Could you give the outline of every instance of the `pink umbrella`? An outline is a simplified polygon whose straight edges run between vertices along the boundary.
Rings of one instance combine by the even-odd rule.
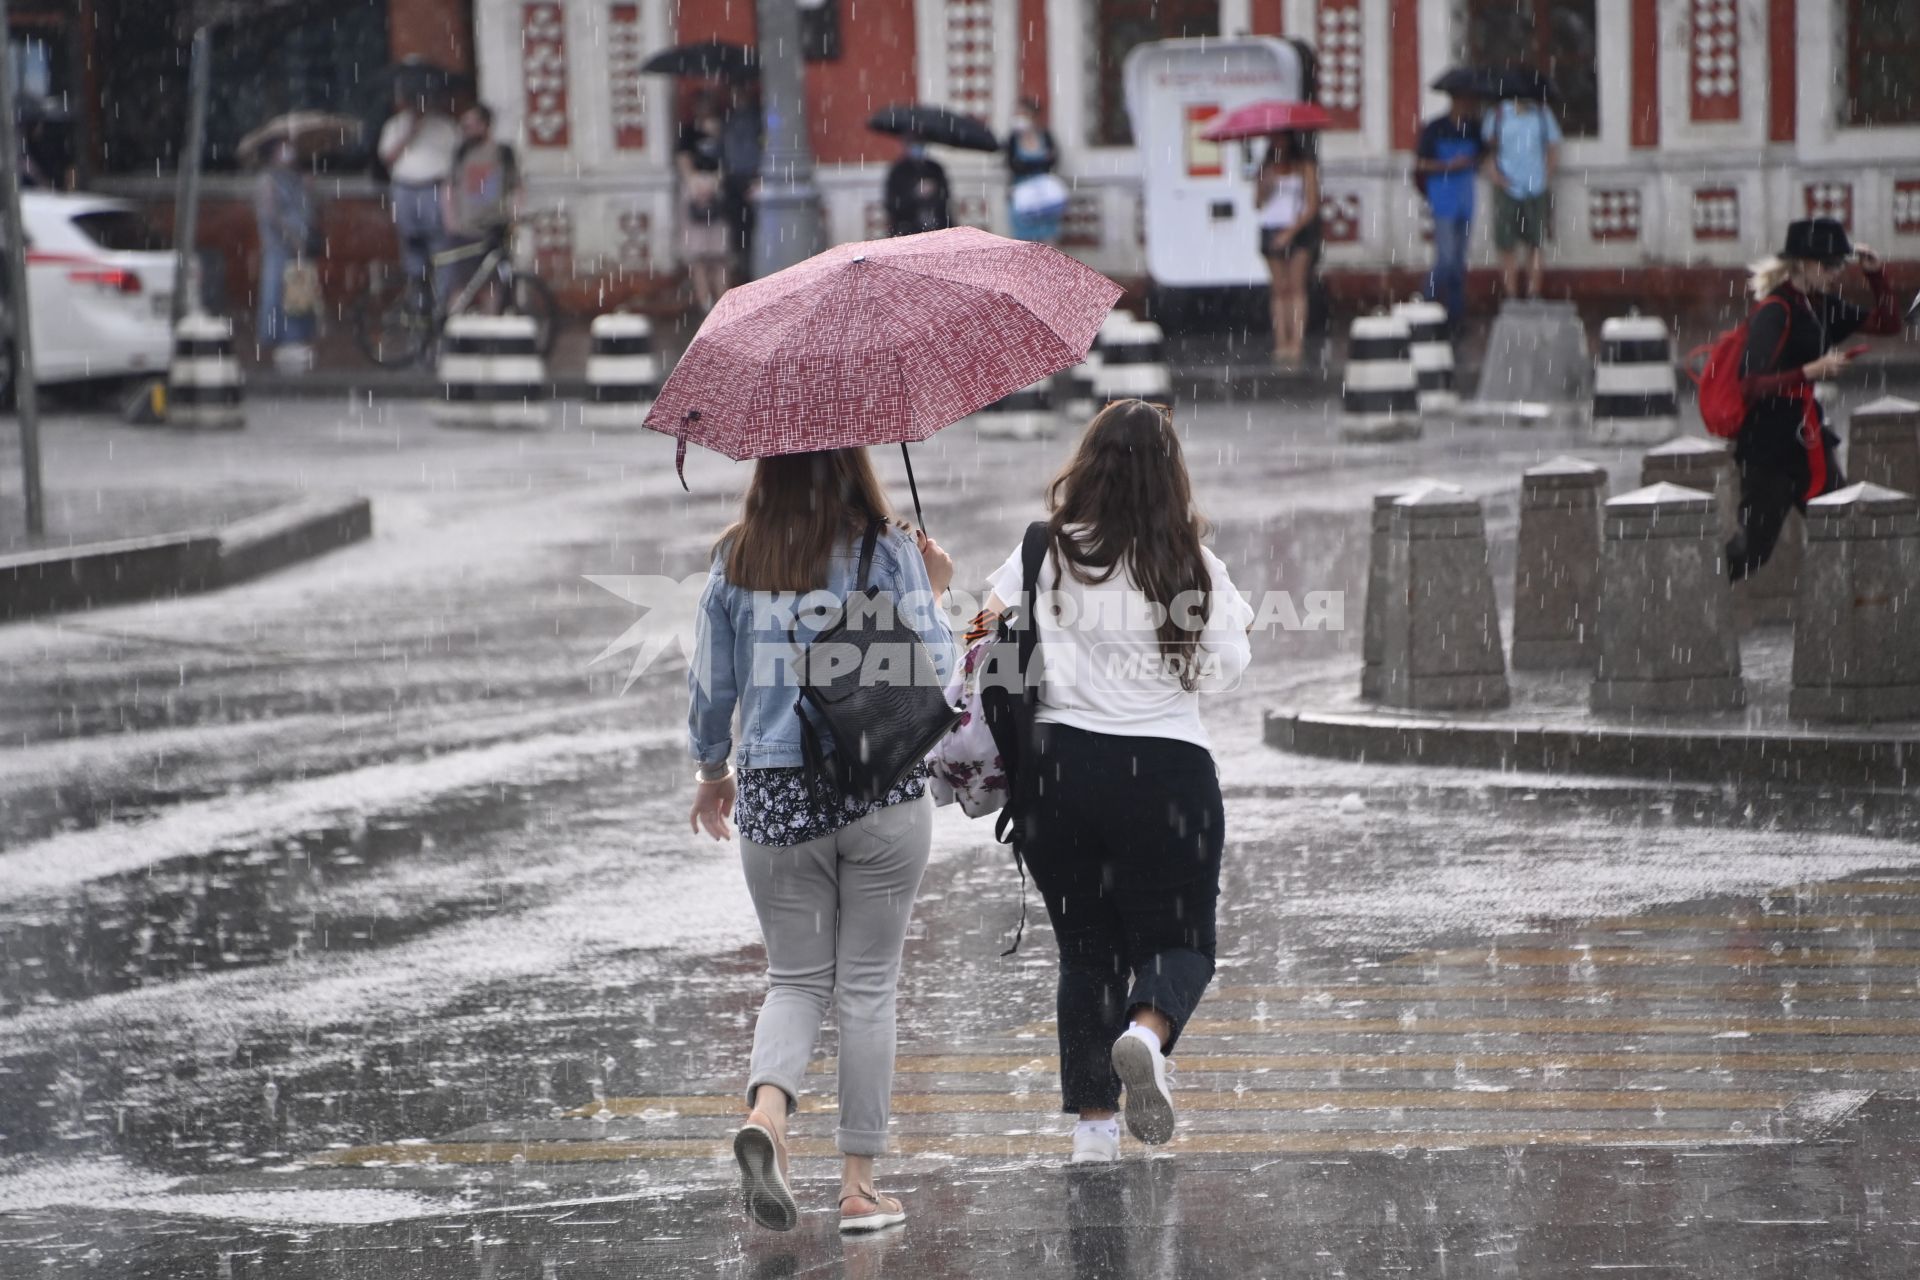
[[[1318,103],[1266,100],[1239,108],[1217,119],[1202,131],[1201,137],[1212,142],[1259,137],[1291,130],[1308,131],[1329,128],[1332,123],[1330,115]]]
[[[679,440],[678,466],[691,442],[740,459],[816,450],[924,440],[947,425],[1083,359],[1122,288],[1051,247],[963,227],[835,247],[776,274],[729,290],[710,313],[659,394],[645,424]]]

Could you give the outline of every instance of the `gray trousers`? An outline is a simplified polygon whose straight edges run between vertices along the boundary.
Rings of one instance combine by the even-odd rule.
[[[911,910],[929,855],[933,811],[929,798],[880,809],[829,836],[794,846],[772,847],[741,840],[743,867],[765,940],[771,986],[756,1023],[748,1098],[763,1084],[778,1087],[797,1100],[820,1027],[830,1006],[836,1010],[839,1039],[839,1150],[845,1155],[885,1154],[895,1053],[896,987]]]

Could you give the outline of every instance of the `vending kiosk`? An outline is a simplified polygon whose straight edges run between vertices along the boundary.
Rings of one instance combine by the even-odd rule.
[[[1213,143],[1200,134],[1219,115],[1261,100],[1304,101],[1314,92],[1314,56],[1305,44],[1274,37],[1171,39],[1136,46],[1124,62],[1126,101],[1140,158],[1147,269],[1161,307],[1196,301],[1179,295],[1266,288],[1270,277],[1258,249],[1258,222],[1250,163],[1260,159],[1261,144]]]

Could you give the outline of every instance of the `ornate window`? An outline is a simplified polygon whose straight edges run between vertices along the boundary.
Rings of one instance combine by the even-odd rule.
[[[1846,124],[1858,127],[1920,124],[1920,0],[1849,0],[1846,5],[1845,98],[1840,115]]]
[[[1089,70],[1094,88],[1091,97],[1093,112],[1088,128],[1088,142],[1101,146],[1129,146],[1134,141],[1125,107],[1123,67],[1127,55],[1136,45],[1162,39],[1220,35],[1219,0],[1095,0],[1092,36],[1089,46]]]
[[[1597,51],[1596,0],[1462,0],[1457,12],[1466,33],[1464,60],[1475,65],[1526,65],[1546,71],[1558,92],[1551,105],[1567,137],[1594,137],[1599,133],[1599,91],[1596,65]]]

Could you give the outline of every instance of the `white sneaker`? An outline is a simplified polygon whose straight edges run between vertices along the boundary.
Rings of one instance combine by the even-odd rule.
[[[1111,1128],[1104,1126],[1075,1126],[1070,1164],[1114,1163],[1118,1157],[1118,1136],[1117,1127]]]
[[[1111,1053],[1111,1064],[1125,1087],[1125,1117],[1129,1132],[1138,1140],[1149,1145],[1165,1144],[1173,1136],[1175,1125],[1174,1109],[1166,1081],[1166,1063],[1163,1055],[1137,1035],[1122,1034],[1114,1043]]]

